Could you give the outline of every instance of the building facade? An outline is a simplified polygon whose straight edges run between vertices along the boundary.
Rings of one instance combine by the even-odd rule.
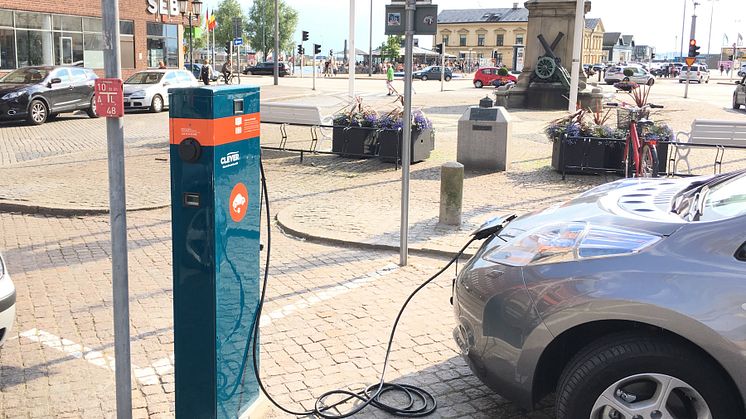
[[[643,62],[652,61],[653,58],[655,58],[654,55],[655,50],[654,47],[647,45],[635,45],[633,51],[633,55],[632,60],[634,61]]]
[[[605,60],[606,62],[617,63],[624,63],[632,61],[635,44],[634,39],[632,35],[623,35],[619,32],[605,32],[603,40],[603,48]]]
[[[587,18],[585,21],[585,25],[583,39],[582,56],[581,63],[588,64],[602,63],[606,61],[603,49],[603,41],[605,30],[602,22],[600,18]]]
[[[103,73],[104,38],[102,32],[101,1],[67,0],[58,1],[46,0],[22,0],[18,1],[0,0],[0,72],[4,73],[20,67],[34,65],[78,65],[96,70],[99,74]],[[120,49],[123,78],[139,70],[157,67],[161,60],[170,68],[183,68],[182,40],[184,31],[176,0],[120,0]]]
[[[524,52],[526,40],[528,16],[528,9],[518,7],[518,3],[514,3],[512,8],[473,9],[444,10],[439,13],[438,20],[438,32],[435,38],[435,44],[442,43],[444,47],[444,52],[466,62],[472,63],[477,61],[481,65],[504,65],[510,69],[519,71],[523,68]]]

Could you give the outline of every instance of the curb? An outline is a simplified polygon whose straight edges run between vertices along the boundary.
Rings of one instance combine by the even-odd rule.
[[[35,215],[43,215],[67,217],[100,215],[109,214],[109,208],[73,208],[55,207],[29,204],[25,204],[0,200],[0,213],[7,213],[11,212],[15,213]],[[127,208],[126,212],[133,212],[160,209],[170,207],[170,204],[147,206],[131,208]]]
[[[377,243],[372,243],[352,241],[329,237],[319,236],[304,232],[289,226],[281,221],[280,216],[281,211],[274,217],[278,227],[286,234],[317,244],[336,246],[352,247],[371,250],[383,251],[400,252],[400,246]],[[445,250],[422,247],[410,247],[407,253],[422,256],[434,256],[448,258],[454,257],[457,251],[445,251]],[[467,249],[463,254],[462,258],[471,258],[475,253]]]

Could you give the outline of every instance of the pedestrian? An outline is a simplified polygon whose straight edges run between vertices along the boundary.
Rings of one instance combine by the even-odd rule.
[[[158,66],[159,69],[165,69],[167,68],[164,62],[164,61],[160,60],[162,61],[159,61]],[[721,72],[722,74],[722,71]]]
[[[225,83],[230,85],[230,81],[231,79],[233,70],[232,66],[232,62],[230,58],[223,64],[221,71],[223,75]]]
[[[204,60],[204,62],[201,68],[200,73],[200,77],[202,81],[205,85],[209,85],[212,77],[212,69],[210,65],[208,60]]]
[[[720,64],[720,73],[722,77],[724,70],[724,65],[722,64]]]
[[[726,67],[726,73],[729,77],[730,75],[731,68],[729,63]]]
[[[386,84],[388,91],[387,95],[391,96],[392,94],[396,92],[396,91],[393,86],[392,83],[394,79],[394,70],[391,64],[392,63],[387,63],[386,80]]]

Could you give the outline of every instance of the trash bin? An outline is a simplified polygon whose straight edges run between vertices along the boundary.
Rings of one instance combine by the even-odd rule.
[[[505,107],[481,107],[473,106],[466,110],[459,120],[458,124],[457,147],[457,161],[464,165],[465,170],[507,171],[509,163],[509,143],[511,136],[511,118]]]

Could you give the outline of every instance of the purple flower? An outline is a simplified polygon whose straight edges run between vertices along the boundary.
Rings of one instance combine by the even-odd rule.
[[[567,126],[566,132],[569,137],[576,137],[580,135],[581,130],[579,125],[575,123],[572,123]]]

